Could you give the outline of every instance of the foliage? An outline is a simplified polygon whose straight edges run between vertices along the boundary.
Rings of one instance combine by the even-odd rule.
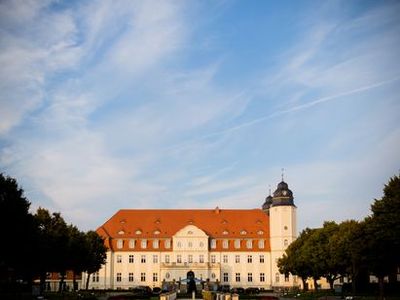
[[[91,273],[96,272],[105,263],[106,251],[103,240],[95,231],[82,232],[75,226],[67,224],[60,213],[52,213],[40,207],[34,215],[29,213],[30,204],[24,196],[15,179],[0,174],[0,227],[8,229],[3,231],[2,239],[9,242],[6,247],[0,247],[0,273],[8,278],[13,277],[13,283],[18,279],[26,279],[30,281],[39,274],[43,288],[47,272],[59,272],[62,276],[61,283],[68,269],[78,273],[85,271]]]
[[[371,207],[372,215],[361,222],[350,220],[337,224],[333,222],[325,222],[322,228],[312,229],[306,229],[286,250],[285,254],[278,262],[278,266],[281,273],[297,275],[302,278],[304,287],[306,278],[312,277],[315,281],[320,277],[325,277],[330,284],[331,290],[335,279],[347,275],[352,281],[354,293],[355,289],[355,281],[361,272],[368,271],[379,278],[382,299],[383,295],[383,278],[396,273],[396,268],[400,266],[400,218],[400,176],[394,176],[384,187],[384,194],[382,198],[374,201]]]

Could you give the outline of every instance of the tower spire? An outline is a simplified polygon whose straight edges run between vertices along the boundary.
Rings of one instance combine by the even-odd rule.
[[[286,169],[282,168],[281,171],[282,171],[281,176],[283,182],[284,180],[284,170]]]

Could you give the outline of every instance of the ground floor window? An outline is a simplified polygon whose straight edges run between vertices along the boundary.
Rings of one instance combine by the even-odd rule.
[[[92,277],[92,281],[95,282],[99,282],[99,272],[94,272],[96,273],[93,273]]]
[[[279,283],[280,279],[280,275],[281,274],[277,273],[276,273],[275,277],[276,275],[275,282],[278,283]]]
[[[117,273],[116,277],[116,281],[119,282],[121,282],[122,278],[122,274],[121,273]]]
[[[236,277],[235,275],[236,282],[240,282],[240,273],[236,273]]]
[[[158,280],[158,273],[153,273],[153,282],[157,282]]]
[[[223,273],[223,280],[224,282],[228,282],[228,273]]]
[[[289,274],[285,274],[285,282],[289,282]]]
[[[134,274],[133,273],[129,273],[129,274],[128,278],[129,282],[133,282],[134,280]]]
[[[260,282],[265,282],[265,274],[264,273],[260,273]]]
[[[248,273],[248,282],[252,282],[253,278],[252,277],[252,273]]]

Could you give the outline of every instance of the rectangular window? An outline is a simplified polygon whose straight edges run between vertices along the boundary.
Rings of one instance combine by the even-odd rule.
[[[223,263],[228,263],[228,255],[223,255]]]
[[[240,255],[235,255],[235,263],[240,263]]]
[[[285,274],[285,282],[289,282],[289,274]]]
[[[260,255],[259,257],[259,261],[260,263],[264,263],[265,262],[264,255]]]
[[[216,256],[215,255],[211,255],[211,263],[216,263]]]
[[[240,282],[240,273],[236,273],[235,276],[235,278],[236,282]]]
[[[171,247],[171,240],[167,239],[169,240],[165,240],[165,248],[168,249]]]
[[[129,255],[129,263],[134,263],[134,255]]]
[[[92,277],[92,281],[95,282],[99,282],[99,272],[94,272],[96,273],[93,273]]]
[[[129,274],[128,278],[129,282],[133,282],[134,280],[134,273],[129,273]]]
[[[189,263],[193,263],[193,255],[188,255],[188,261]]]
[[[223,280],[224,282],[228,282],[229,281],[228,277],[228,273],[223,273]]]
[[[253,278],[252,277],[252,273],[248,273],[248,282],[252,282]]]
[[[118,249],[122,249],[123,247],[123,240],[119,239],[118,241],[117,239],[117,247]]]
[[[241,244],[240,239],[236,239],[234,243],[234,247],[237,249],[241,248],[240,247],[240,242]]]
[[[252,263],[252,255],[248,255],[248,263]]]
[[[121,282],[122,278],[122,274],[121,273],[117,273],[116,280],[117,282]]]
[[[159,247],[159,241],[158,240],[154,240],[153,243],[153,247],[154,249],[158,249]]]
[[[223,248],[226,249],[227,249],[229,245],[229,241],[227,240],[223,240]]]
[[[260,240],[259,239],[258,244],[259,249],[264,249],[265,245],[264,240]]]
[[[265,274],[264,273],[260,273],[260,282],[265,282]]]
[[[145,282],[146,280],[146,273],[142,272],[141,275],[141,282]]]
[[[252,240],[248,240],[247,239],[246,244],[247,249],[251,249],[252,247]]]
[[[153,282],[158,282],[158,273],[153,273]]]
[[[170,263],[170,256],[169,255],[165,255],[165,263]]]
[[[142,249],[146,249],[147,247],[147,239],[146,241],[145,239],[141,241],[141,247]]]
[[[181,255],[177,255],[177,263],[182,263],[182,256]]]
[[[146,255],[141,255],[141,263],[146,263]]]
[[[153,263],[158,263],[158,255],[153,255]]]
[[[199,261],[200,263],[204,263],[204,255],[199,255]]]
[[[135,240],[133,239],[132,238],[129,242],[129,248],[133,249],[135,246]]]
[[[116,260],[117,263],[122,263],[122,255],[117,255]]]
[[[278,283],[279,283],[280,279],[280,275],[281,274],[277,273],[276,274],[275,282]]]

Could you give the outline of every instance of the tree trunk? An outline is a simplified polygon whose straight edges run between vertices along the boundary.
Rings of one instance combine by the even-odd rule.
[[[74,270],[73,272],[73,290],[75,293],[76,289],[76,275]]]
[[[328,277],[327,279],[329,283],[330,289],[332,292],[334,289],[334,285],[335,277]]]
[[[41,272],[40,275],[40,295],[43,295],[46,285],[46,272]]]
[[[303,286],[303,290],[304,292],[308,291],[308,289],[307,278],[303,278],[302,276],[301,280],[302,279]]]
[[[379,291],[379,299],[382,300],[384,299],[384,276],[380,276],[378,277]]]
[[[61,278],[59,284],[59,292],[63,292],[64,286],[65,272],[61,272]]]
[[[88,290],[89,285],[89,281],[91,273],[87,273],[86,286],[86,290]]]
[[[319,279],[313,278],[314,286],[315,291],[318,291],[318,285],[317,280]]]

